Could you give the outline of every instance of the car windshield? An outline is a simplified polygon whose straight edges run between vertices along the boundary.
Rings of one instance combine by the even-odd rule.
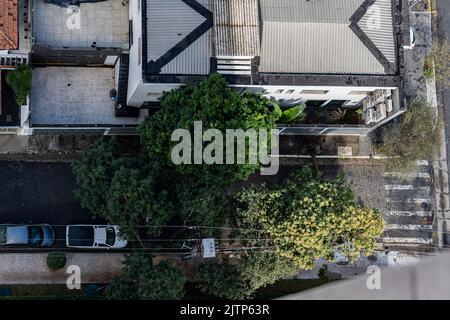
[[[43,232],[42,228],[39,226],[29,226],[28,229],[28,236],[29,238],[28,243],[33,246],[38,246],[42,244],[44,235]]]
[[[5,244],[6,242],[6,227],[4,226],[0,226],[0,244]]]
[[[106,244],[110,246],[113,246],[115,242],[116,234],[115,236],[115,231],[113,227],[107,227],[106,230]]]

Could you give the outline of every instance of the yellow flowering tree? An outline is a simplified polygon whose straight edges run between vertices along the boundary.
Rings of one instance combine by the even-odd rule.
[[[339,245],[350,259],[354,259],[361,254],[369,254],[375,247],[376,239],[383,232],[383,222],[379,211],[359,206],[352,191],[345,183],[342,177],[335,180],[329,181],[314,176],[310,168],[306,167],[293,175],[281,185],[271,186],[264,185],[245,189],[237,194],[237,216],[240,226],[252,230],[246,231],[245,237],[249,239],[260,238],[256,242],[269,246],[273,246],[279,255],[289,259],[302,269],[309,269],[313,267],[315,260],[322,257],[333,261],[334,252]]]

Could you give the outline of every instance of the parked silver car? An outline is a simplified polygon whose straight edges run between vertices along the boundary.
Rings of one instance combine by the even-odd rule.
[[[30,225],[24,225],[4,224],[0,226],[0,246],[15,245],[19,246],[21,245],[35,247],[47,247],[51,246],[54,242],[55,238],[55,234],[53,229],[50,225],[46,224]]]

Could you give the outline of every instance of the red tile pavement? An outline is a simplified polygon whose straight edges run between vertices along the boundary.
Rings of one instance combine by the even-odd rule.
[[[0,0],[0,49],[18,49],[18,0]]]

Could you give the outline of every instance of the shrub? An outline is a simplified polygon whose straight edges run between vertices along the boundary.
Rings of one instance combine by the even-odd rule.
[[[20,106],[24,104],[29,93],[31,89],[32,74],[31,67],[26,64],[21,64],[13,71],[6,76],[6,81],[8,85],[12,88],[15,94],[16,99],[16,103]]]
[[[443,123],[436,114],[436,109],[428,106],[427,102],[420,101],[412,104],[402,117],[400,124],[394,123],[384,128],[382,132],[382,143],[377,150],[381,154],[391,158],[385,162],[387,170],[406,172],[414,170],[416,161],[419,160],[434,160],[438,154],[441,142],[440,132],[443,127]]]
[[[66,262],[66,257],[64,253],[62,252],[52,252],[48,254],[47,259],[47,264],[49,268],[53,270],[57,270],[62,268],[65,266]]]
[[[424,64],[424,69],[423,73],[425,78],[429,79],[433,78],[434,74],[433,66],[433,62],[431,57],[427,57]]]
[[[444,88],[448,86],[450,82],[449,83],[450,75],[450,64],[448,63],[450,60],[450,44],[446,41],[441,42],[437,42],[433,43],[432,49],[429,58],[431,60],[434,62],[435,74],[436,81],[440,86],[440,88]]]

